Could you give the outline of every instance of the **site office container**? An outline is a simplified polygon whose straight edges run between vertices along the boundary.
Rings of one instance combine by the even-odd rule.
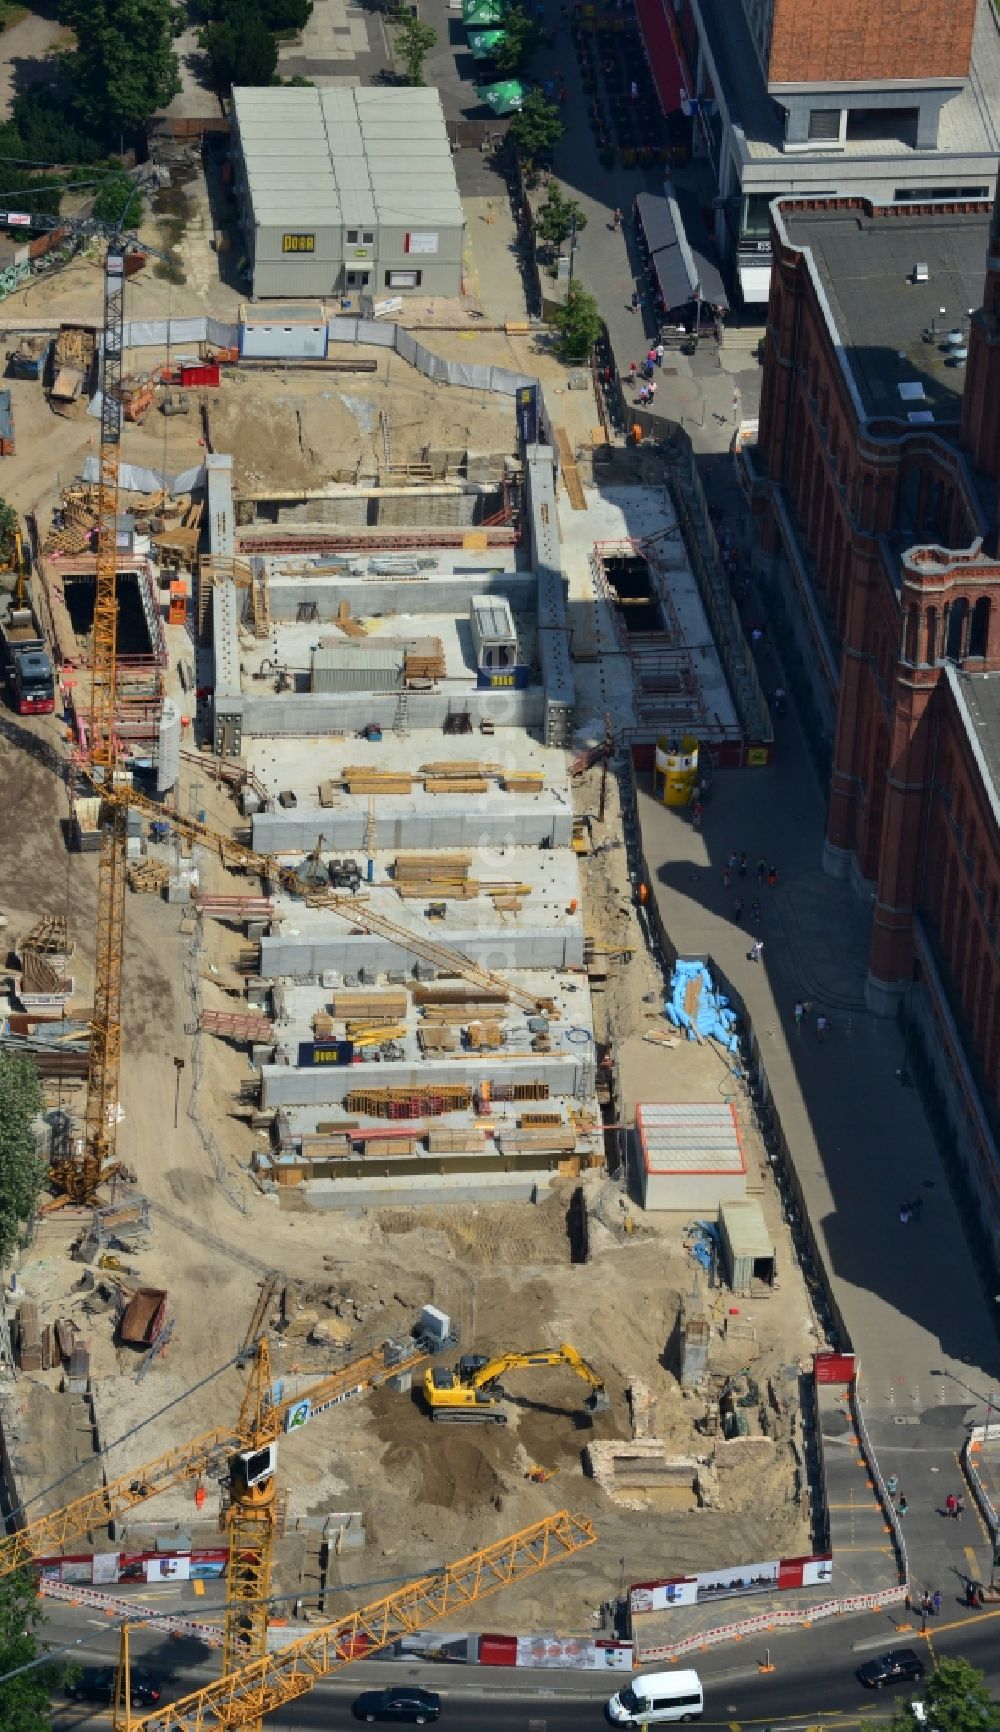
[[[271,306],[241,305],[239,319],[239,351],[242,358],[325,358],[327,353],[328,329],[323,307],[315,302],[293,303],[285,301]]]

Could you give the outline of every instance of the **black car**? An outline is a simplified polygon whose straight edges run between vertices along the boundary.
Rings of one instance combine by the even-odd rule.
[[[84,1669],[76,1680],[66,1685],[66,1695],[75,1700],[113,1705],[115,1690],[116,1670],[113,1666],[99,1669]],[[130,1704],[131,1708],[155,1707],[159,1702],[162,1692],[159,1683],[148,1673],[132,1668],[130,1672]]]
[[[403,1722],[421,1725],[439,1720],[441,1699],[437,1693],[413,1686],[400,1686],[365,1692],[355,1700],[352,1711],[356,1719],[372,1722]]]
[[[918,1680],[924,1676],[925,1666],[918,1654],[909,1647],[887,1651],[859,1667],[856,1676],[865,1687],[876,1689],[898,1682]]]

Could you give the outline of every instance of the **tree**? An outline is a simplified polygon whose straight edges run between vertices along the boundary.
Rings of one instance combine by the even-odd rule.
[[[233,85],[252,86],[267,86],[272,83],[278,64],[277,43],[258,12],[251,12],[242,25],[226,22],[211,24],[203,28],[199,36],[200,45],[208,55],[211,63],[213,83],[221,93],[228,94]]]
[[[523,159],[529,167],[549,154],[564,133],[565,128],[557,105],[548,100],[540,90],[533,89],[526,95],[522,108],[512,122],[510,129]]]
[[[492,58],[497,68],[506,78],[515,76],[526,68],[538,47],[541,37],[540,25],[520,6],[512,6],[504,15],[502,25],[505,35],[504,40],[493,49]]]
[[[123,230],[137,229],[142,213],[142,197],[131,177],[123,172],[110,172],[102,181],[93,203],[93,214],[102,221]]]
[[[961,1658],[940,1658],[934,1671],[925,1678],[922,1690],[924,1724],[938,1732],[983,1732],[997,1723],[997,1704],[993,1703],[983,1673]],[[907,1704],[894,1713],[890,1722],[891,1732],[920,1732],[920,1723]]]
[[[19,527],[19,518],[15,507],[10,504],[4,499],[0,497],[0,547],[7,548],[12,544]]]
[[[181,26],[178,12],[171,0],[61,0],[60,21],[74,31],[77,45],[63,57],[63,66],[73,85],[73,106],[90,131],[115,147],[123,135],[132,136],[141,130],[154,112],[168,103],[182,89],[173,38]]]
[[[42,1096],[34,1064],[27,1058],[0,1053],[0,1270],[7,1264],[17,1243],[20,1226],[31,1217],[37,1197],[46,1179],[46,1164],[36,1151],[31,1126],[42,1106]]]
[[[557,251],[565,239],[575,230],[578,235],[585,228],[588,218],[577,200],[567,198],[557,181],[550,181],[544,202],[538,212],[535,220],[536,230],[543,241]]]
[[[41,1611],[35,1583],[29,1571],[22,1570],[0,1580],[0,1676],[30,1664],[39,1657],[41,1647],[37,1632],[46,1621]],[[0,1723],[7,1732],[48,1732],[51,1727],[50,1697],[64,1675],[63,1667],[48,1663],[9,1679],[0,1685]]]
[[[603,322],[596,299],[582,288],[578,282],[569,285],[565,302],[552,317],[560,333],[562,354],[566,360],[579,361],[586,360],[601,334]]]
[[[437,31],[432,27],[425,24],[415,15],[402,6],[397,6],[390,14],[390,27],[393,32],[394,46],[403,63],[405,83],[418,87],[423,85],[424,61],[427,53],[437,43]]]

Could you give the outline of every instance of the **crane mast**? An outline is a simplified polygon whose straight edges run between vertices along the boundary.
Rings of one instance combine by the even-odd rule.
[[[121,394],[125,273],[125,252],[109,247],[105,275],[97,553],[91,665],[91,686],[86,749],[88,771],[101,792],[113,794],[118,763],[115,718],[117,675],[117,531],[122,423]],[[58,1176],[73,1201],[88,1201],[115,1161],[121,1049],[121,1001],[126,863],[127,812],[116,802],[111,803],[111,822],[102,834],[98,871],[94,1009],[90,1032],[84,1152],[82,1162],[69,1159]]]

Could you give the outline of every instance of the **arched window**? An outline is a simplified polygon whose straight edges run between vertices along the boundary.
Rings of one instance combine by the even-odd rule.
[[[989,596],[981,596],[976,601],[973,608],[969,638],[969,648],[968,653],[970,657],[986,657],[989,652],[989,636],[991,601]]]
[[[924,660],[928,665],[933,665],[937,659],[937,610],[932,607],[927,610],[926,619],[925,647]]]
[[[948,614],[947,636],[945,654],[948,659],[959,661],[963,658],[965,630],[969,610],[966,598],[960,597],[952,602]]]

